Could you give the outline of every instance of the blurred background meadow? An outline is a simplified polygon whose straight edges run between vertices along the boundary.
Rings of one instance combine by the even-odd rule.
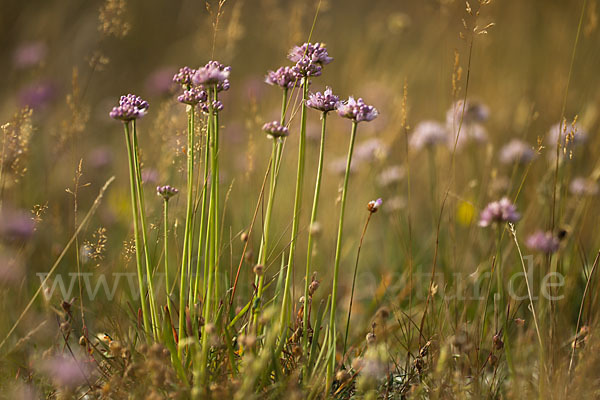
[[[136,329],[138,301],[124,277],[115,284],[115,273],[136,273],[126,151],[120,125],[107,116],[122,94],[135,93],[151,103],[147,115],[137,123],[151,252],[159,265],[162,255],[163,205],[153,188],[170,184],[185,192],[187,119],[172,77],[182,65],[198,66],[214,59],[231,66],[230,89],[221,96],[220,186],[222,195],[221,269],[230,288],[242,257],[243,261],[232,314],[252,298],[264,206],[259,199],[272,152],[262,124],[280,117],[281,91],[265,83],[266,72],[288,64],[288,50],[307,41],[323,42],[334,61],[312,80],[311,93],[330,86],[340,98],[361,97],[379,111],[378,119],[360,125],[351,169],[338,296],[338,330],[343,337],[357,255],[371,200],[382,198],[381,209],[372,215],[360,251],[349,338],[349,355],[338,354],[339,371],[331,396],[342,398],[540,398],[598,394],[597,285],[594,261],[600,245],[597,198],[600,95],[600,36],[597,0],[491,1],[427,0],[417,1],[293,0],[163,1],[115,0],[75,2],[3,0],[0,15],[0,116],[1,134],[0,210],[0,387],[7,398],[187,398],[190,393],[151,351],[128,339]],[[317,305],[331,293],[340,194],[351,123],[332,114],[328,119],[318,226],[309,226],[321,128],[318,111],[307,110],[307,153],[303,200],[291,290],[291,308],[296,314],[303,294],[308,230],[316,233],[313,264],[320,287],[312,300]],[[276,281],[290,242],[302,94],[295,90],[290,96],[289,125],[272,222],[272,243],[264,274]],[[501,259],[505,282],[528,265],[532,295],[541,295],[546,272],[561,273],[554,289],[561,298],[545,304],[542,295],[530,302],[524,280],[515,281],[519,297],[504,310],[486,296],[492,269]],[[285,377],[256,384],[249,393],[306,398],[314,392],[298,382],[290,353]],[[86,369],[67,362],[83,352],[80,335],[99,341],[95,353],[115,353],[109,343],[129,351],[133,361],[113,365],[101,356]],[[480,215],[488,203],[509,197],[521,217],[514,227],[480,227]],[[180,264],[185,224],[185,193],[170,201],[172,266]],[[216,366],[211,387],[214,398],[229,398],[244,391],[244,378]],[[549,252],[529,237],[537,231],[549,232],[556,244]],[[80,231],[73,236],[110,176],[116,176]],[[499,341],[507,330],[513,358],[507,361]],[[384,346],[382,352],[369,355],[369,332]],[[60,262],[30,307],[43,278],[60,257]],[[90,282],[79,292],[78,267]],[[491,325],[480,339],[481,312]],[[257,223],[245,241],[258,206]],[[102,275],[112,292],[102,289]],[[489,309],[482,311],[481,292]],[[534,324],[532,304],[539,320]]]

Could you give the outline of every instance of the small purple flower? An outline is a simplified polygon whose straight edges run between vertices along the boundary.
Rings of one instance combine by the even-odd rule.
[[[300,84],[301,78],[295,71],[292,67],[285,66],[279,68],[275,71],[268,71],[268,72],[265,78],[265,82],[270,85],[277,86],[284,88],[290,89]]]
[[[457,130],[462,118],[463,125],[478,124],[486,122],[489,118],[490,112],[488,107],[484,104],[479,102],[468,100],[463,108],[463,100],[457,100],[446,113],[446,122],[449,127],[455,127]],[[462,113],[464,108],[464,114]]]
[[[229,88],[229,81],[228,79],[230,74],[231,68],[230,66],[226,66],[216,61],[209,61],[205,66],[196,70],[192,77],[192,83],[199,86],[203,86],[205,89],[216,85],[217,91],[228,90]]]
[[[527,164],[535,158],[536,154],[530,145],[523,141],[518,139],[512,139],[509,143],[504,146],[500,151],[500,161],[505,164]]]
[[[322,65],[312,62],[308,57],[304,57],[295,64],[292,68],[293,72],[299,76],[303,77],[301,84],[304,85],[304,83],[308,81],[307,78],[320,76],[322,73]]]
[[[573,179],[569,187],[570,192],[574,195],[582,197],[585,196],[593,196],[599,193],[599,189],[597,183],[593,180],[581,177],[576,177],[578,178]]]
[[[218,100],[217,101],[213,101],[209,103],[205,102],[200,104],[200,110],[206,114],[210,114],[211,112],[211,107],[212,109],[212,113],[217,113],[223,110],[224,106],[222,102]]]
[[[121,96],[119,101],[119,105],[113,108],[109,114],[111,118],[121,120],[125,122],[137,119],[143,117],[146,113],[149,106],[148,102],[144,101],[138,96],[131,94],[125,96]]]
[[[167,201],[172,197],[178,194],[179,190],[169,185],[164,185],[166,186],[157,186],[157,194],[162,197],[166,201]]]
[[[279,121],[274,121],[263,124],[262,130],[266,132],[270,137],[275,138],[280,138],[288,136],[289,132],[288,128],[286,126],[282,126]]]
[[[292,62],[298,62],[305,58],[312,63],[316,64],[325,65],[330,63],[334,59],[331,57],[329,57],[328,52],[324,44],[318,42],[313,44],[311,43],[305,43],[300,46],[294,46],[290,51],[288,57]]]
[[[173,78],[173,82],[177,83],[181,85],[186,88],[191,86],[192,84],[192,77],[196,74],[196,70],[191,68],[187,66],[183,66],[185,67],[180,68],[179,72],[174,75]]]
[[[368,203],[367,208],[370,213],[376,213],[383,203],[382,199],[380,198],[376,199],[378,200],[373,200]]]
[[[337,108],[338,114],[342,117],[346,118],[351,119],[355,122],[370,121],[374,120],[378,115],[377,109],[372,106],[365,104],[362,98],[355,100],[351,95],[347,101],[338,103]]]
[[[537,251],[544,253],[549,254],[556,252],[559,248],[559,239],[552,234],[552,232],[545,232],[538,230],[527,238],[526,243],[527,247],[532,250]]]
[[[448,132],[442,124],[436,121],[426,120],[428,121],[423,121],[417,124],[411,136],[409,143],[410,147],[416,150],[420,150],[427,147],[432,147],[436,145],[446,143],[448,136]]]
[[[192,87],[186,90],[180,95],[179,95],[177,99],[179,102],[191,105],[195,105],[201,102],[205,102],[207,99],[207,93],[199,87]]]
[[[336,109],[337,105],[339,102],[339,97],[333,94],[332,89],[328,86],[323,93],[319,92],[309,94],[309,97],[306,103],[307,106],[316,110],[322,111],[323,113],[327,113]]]
[[[507,197],[504,197],[500,200],[489,203],[481,213],[480,216],[479,226],[483,227],[487,227],[495,223],[509,222],[514,223],[518,221],[521,217],[519,213],[517,212],[516,207]]]

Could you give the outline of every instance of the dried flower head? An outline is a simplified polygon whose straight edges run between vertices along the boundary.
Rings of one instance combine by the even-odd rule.
[[[288,136],[289,132],[288,127],[281,125],[279,121],[271,121],[263,125],[262,130],[266,132],[270,138],[279,138]]]
[[[229,78],[231,67],[223,65],[217,61],[209,61],[205,66],[196,70],[192,77],[192,83],[196,85],[208,88],[216,86],[217,91],[229,90]]]
[[[294,70],[292,67],[285,66],[279,68],[275,71],[268,71],[268,72],[265,78],[265,82],[270,85],[277,86],[284,88],[290,89],[300,84],[301,78]]]
[[[416,150],[420,150],[427,147],[432,147],[441,144],[446,143],[448,139],[448,132],[444,126],[440,123],[435,121],[427,120],[428,121],[423,121],[417,124],[411,136],[409,143],[410,147]]]
[[[195,105],[199,103],[207,101],[207,93],[199,87],[192,87],[186,90],[180,95],[179,95],[177,99],[179,102],[191,105]]]
[[[480,218],[479,226],[486,227],[494,223],[512,222],[512,223],[516,222],[520,219],[520,215],[516,210],[516,206],[506,197],[504,197],[500,200],[489,203],[481,213]]]
[[[355,122],[370,121],[374,120],[378,115],[377,109],[370,105],[365,104],[362,98],[356,100],[351,95],[347,101],[338,103],[337,108],[338,114],[342,117],[346,118],[351,119]]]
[[[157,186],[157,193],[160,197],[161,195],[165,201],[167,201],[172,197],[178,194],[179,190],[169,185],[164,185],[166,186]]]
[[[526,242],[527,247],[532,250],[537,251],[544,253],[549,254],[556,252],[559,248],[559,239],[554,235],[550,232],[546,232],[539,230],[530,235],[527,239]]]
[[[367,208],[367,209],[370,213],[374,213],[378,211],[378,210],[381,206],[383,202],[381,198],[376,199],[378,200],[372,200],[368,203]]]
[[[530,145],[523,141],[518,139],[513,139],[507,144],[501,148],[500,153],[500,161],[505,164],[526,164],[535,159],[536,153]]]
[[[315,109],[325,113],[335,110],[339,102],[339,97],[333,94],[331,87],[327,87],[323,93],[319,92],[309,94],[309,97],[306,102],[307,107]]]
[[[129,95],[121,96],[119,101],[119,105],[114,107],[109,114],[111,118],[121,120],[126,122],[140,118],[144,116],[149,108],[149,104],[138,96],[131,94],[127,94]]]

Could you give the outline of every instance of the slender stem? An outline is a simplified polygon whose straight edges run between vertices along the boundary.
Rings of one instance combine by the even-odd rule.
[[[348,153],[344,180],[341,201],[341,206],[337,238],[334,268],[334,272],[330,313],[330,330],[329,345],[331,350],[331,354],[327,369],[326,387],[328,391],[333,381],[333,375],[335,368],[336,338],[335,314],[339,269],[341,254],[341,247],[343,235],[344,218],[351,163],[358,123],[353,121],[350,141]]]
[[[301,107],[301,126],[299,142],[299,147],[298,164],[293,218],[292,227],[292,232],[289,250],[289,255],[285,283],[282,300],[282,304],[280,316],[280,320],[281,334],[280,343],[283,343],[287,332],[285,321],[286,321],[288,312],[289,296],[289,292],[291,284],[291,278],[293,274],[293,264],[298,234],[302,197],[305,161],[306,133],[306,114],[307,112],[306,101],[308,97],[308,85],[307,78],[303,78],[302,84],[303,86],[303,99]]]
[[[190,264],[193,229],[192,223],[193,213],[193,160],[194,138],[194,106],[188,106],[188,135],[187,158],[187,197],[186,218],[184,238],[182,262],[180,274],[180,292],[179,315],[179,338],[180,342],[186,336],[185,327],[186,303],[186,285],[188,278]],[[179,355],[181,355],[183,348],[181,345],[179,348]]]
[[[270,224],[276,189],[284,141],[279,139],[274,139],[273,142],[271,159],[269,167],[270,171],[270,175],[269,196],[267,200],[267,206],[260,248],[259,250],[258,263],[262,265],[266,265],[268,250],[269,240]],[[283,94],[280,125],[285,124],[285,116],[288,98],[287,93],[287,89],[283,89]],[[264,275],[256,278],[255,284],[257,285],[257,298],[261,300],[264,288]],[[253,309],[253,325],[257,327],[258,314],[259,308]]]
[[[169,225],[168,222],[168,199],[165,198],[164,201],[163,214],[164,236],[164,256],[165,278],[165,285],[167,300],[167,306],[169,309],[169,314],[171,310],[170,303],[170,291],[169,268],[169,257],[168,234]]]
[[[151,264],[149,253],[149,246],[147,236],[147,227],[145,211],[145,204],[143,187],[139,157],[139,149],[137,136],[136,123],[134,119],[132,122],[132,144],[134,165],[137,190],[137,198],[140,214],[142,238],[145,258],[148,289],[148,294],[150,306],[150,314],[153,325],[153,330],[155,337],[155,339],[158,338],[160,325],[159,323],[153,283],[152,262]]]
[[[194,289],[194,303],[197,299],[200,283],[201,257],[202,249],[204,242],[206,239],[205,233],[206,227],[206,217],[208,194],[209,158],[209,148],[211,120],[212,119],[208,118],[208,127],[206,135],[204,151],[204,165],[203,184],[200,217],[200,225],[198,243],[196,275]],[[206,285],[207,279],[207,269],[205,263],[204,274],[204,285]],[[203,301],[206,294],[205,290],[202,295]]]
[[[342,356],[344,356],[346,352],[347,348],[347,343],[351,316],[355,286],[358,268],[360,254],[366,232],[371,218],[374,213],[370,211],[362,233],[359,244],[356,260],[353,276],[351,292],[345,333],[343,351]]]
[[[309,322],[308,309],[309,289],[310,281],[309,283],[312,258],[314,232],[313,228],[316,222],[321,184],[324,158],[325,138],[326,123],[327,113],[323,112],[321,116],[322,124],[318,166],[313,202],[310,221],[307,248],[307,258],[305,276],[304,300],[303,323],[303,336],[302,336],[304,352],[307,354],[308,346],[308,328]]]
[[[212,179],[212,184],[214,205],[213,212],[213,250],[214,280],[214,309],[216,314],[219,303],[220,294],[219,275],[219,245],[220,241],[219,232],[219,127],[218,110],[213,108],[212,112],[213,120],[213,153],[212,168],[213,172]],[[218,91],[216,85],[213,89],[214,100],[215,104],[218,100]]]
[[[150,337],[150,331],[151,327],[149,319],[149,314],[145,298],[145,289],[143,281],[144,273],[143,273],[140,243],[141,242],[139,234],[138,222],[139,218],[137,204],[137,194],[134,162],[129,123],[125,122],[124,127],[128,157],[130,184],[131,202],[134,230],[135,251],[139,291],[143,322],[146,335]]]

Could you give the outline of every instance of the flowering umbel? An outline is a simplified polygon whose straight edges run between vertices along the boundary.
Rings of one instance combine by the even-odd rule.
[[[270,85],[277,86],[284,88],[290,89],[300,84],[301,78],[294,70],[292,67],[286,66],[278,68],[276,71],[268,71],[265,78],[265,82]]]
[[[169,185],[164,185],[166,186],[157,186],[157,194],[162,197],[163,197],[164,200],[168,200],[172,197],[178,194],[179,190]]]
[[[187,66],[183,66],[185,67],[180,68],[179,72],[173,76],[173,82],[181,85],[185,88],[187,88],[191,87],[192,83],[192,78],[196,72],[196,70]]]
[[[370,121],[374,120],[378,115],[377,109],[370,105],[365,104],[362,98],[356,100],[351,96],[347,101],[338,103],[337,108],[338,114],[342,117],[351,119],[355,122]]]
[[[480,216],[479,226],[483,227],[487,227],[495,223],[509,222],[514,223],[518,221],[521,217],[519,213],[517,212],[516,207],[507,197],[504,197],[500,200],[489,203],[481,213]]]
[[[192,77],[192,83],[198,86],[201,86],[205,88],[216,86],[217,91],[225,91],[229,89],[229,78],[231,67],[223,65],[217,61],[209,61],[205,66],[196,70]]]
[[[320,43],[304,43],[303,45],[292,48],[289,53],[288,58],[297,64],[292,69],[295,73],[302,77],[320,76],[322,72],[322,67],[334,60],[332,57],[329,57],[328,52],[324,44]]]
[[[416,150],[420,150],[424,148],[429,148],[441,144],[446,143],[449,135],[448,131],[440,122],[427,120],[417,124],[410,138],[409,145]]]
[[[206,102],[208,97],[206,92],[199,87],[192,87],[184,91],[181,95],[179,95],[177,99],[179,102],[191,105],[195,105],[202,102]]]
[[[271,122],[265,123],[262,128],[270,137],[275,138],[279,138],[288,136],[289,132],[289,131],[287,127],[280,124],[281,123],[277,121],[273,121]]]
[[[109,114],[111,118],[126,122],[143,117],[146,113],[149,107],[149,103],[138,96],[129,93],[128,95],[122,96],[119,101],[119,105],[114,107]]]
[[[328,86],[323,93],[319,92],[309,94],[309,98],[306,102],[307,107],[327,113],[331,111],[335,110],[339,102],[339,97],[333,94],[332,89]]]

